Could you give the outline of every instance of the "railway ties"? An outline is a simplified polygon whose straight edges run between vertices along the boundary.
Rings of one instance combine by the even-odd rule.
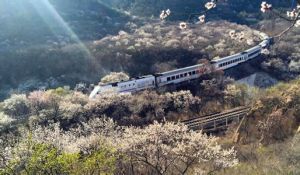
[[[238,122],[247,115],[247,113],[250,111],[250,107],[239,107],[231,110],[219,113],[217,113],[205,116],[195,118],[183,121],[181,122],[187,125],[190,129],[195,130],[203,130],[203,132],[211,132],[223,129],[226,129],[229,125],[231,123],[235,121]]]

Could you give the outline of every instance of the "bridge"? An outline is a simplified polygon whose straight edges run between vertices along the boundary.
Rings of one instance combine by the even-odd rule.
[[[247,115],[250,110],[250,107],[239,107],[224,112],[198,117],[187,120],[182,121],[182,123],[186,124],[190,129],[195,130],[203,130],[203,132],[212,132],[220,130],[225,129],[229,126],[229,124],[235,121],[238,123]]]

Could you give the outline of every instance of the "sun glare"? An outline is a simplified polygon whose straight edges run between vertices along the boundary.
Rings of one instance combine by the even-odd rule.
[[[53,25],[48,17],[46,17],[46,14],[50,14],[52,19],[51,20],[51,21],[55,21],[63,30],[65,34],[66,34],[74,41],[78,44],[79,44],[80,48],[87,54],[88,58],[93,58],[93,56],[90,51],[85,45],[79,38],[77,35],[69,26],[60,15],[51,3],[47,0],[38,0],[40,1],[31,2],[31,3],[35,8],[44,21],[49,27],[53,33],[54,34],[56,34],[55,28],[54,30],[52,26]]]

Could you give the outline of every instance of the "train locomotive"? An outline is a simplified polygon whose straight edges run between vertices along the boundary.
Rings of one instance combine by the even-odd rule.
[[[94,98],[98,94],[104,93],[112,90],[119,93],[130,93],[139,91],[147,89],[151,89],[158,88],[172,84],[178,84],[187,81],[199,78],[202,75],[208,71],[207,65],[203,64],[198,64],[192,66],[186,67],[165,72],[152,75],[148,75],[135,78],[131,79],[127,81],[123,81],[111,83],[100,85],[95,86],[89,97]],[[225,70],[236,66],[241,63],[245,62],[254,58],[261,54],[262,50],[268,47],[273,41],[273,39],[262,33],[263,41],[256,46],[242,52],[222,58],[215,60],[213,60],[209,63],[217,70]]]

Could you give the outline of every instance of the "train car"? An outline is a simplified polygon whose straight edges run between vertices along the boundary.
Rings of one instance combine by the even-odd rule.
[[[269,37],[265,39],[259,44],[263,49],[268,47],[272,44],[273,40],[273,38],[269,38]]]
[[[256,57],[261,54],[262,47],[259,45],[254,47],[253,47],[245,51],[246,53],[247,51],[248,56],[248,60],[251,59],[255,58]]]
[[[136,92],[142,90],[148,89],[155,88],[155,76],[151,75],[147,75],[147,76],[138,77],[127,81],[123,81],[101,85],[96,86],[89,96],[90,98],[94,98],[97,94],[104,93],[110,91],[114,91],[120,93],[129,93]]]
[[[151,75],[147,75],[145,76],[139,77],[132,79],[128,81],[119,82],[118,84],[118,88],[119,88],[118,92],[134,92],[142,90],[147,89],[155,88],[155,76]]]
[[[237,65],[241,63],[246,61],[248,59],[248,55],[247,52],[242,52],[237,54],[225,57],[220,59],[214,60],[211,61],[211,63],[215,68],[215,69],[219,70],[223,70],[228,69]]]
[[[106,93],[104,92],[112,91],[116,91],[117,93],[117,88],[113,87],[113,85],[111,84],[107,84],[109,85],[99,85],[95,86],[92,92],[90,93],[89,98],[95,98],[97,94]]]
[[[206,73],[207,69],[205,65],[203,64],[200,64],[196,65],[183,68],[170,71],[161,73],[156,75],[156,82],[158,87],[159,87],[171,84],[177,84],[186,81],[198,78],[203,74]]]

